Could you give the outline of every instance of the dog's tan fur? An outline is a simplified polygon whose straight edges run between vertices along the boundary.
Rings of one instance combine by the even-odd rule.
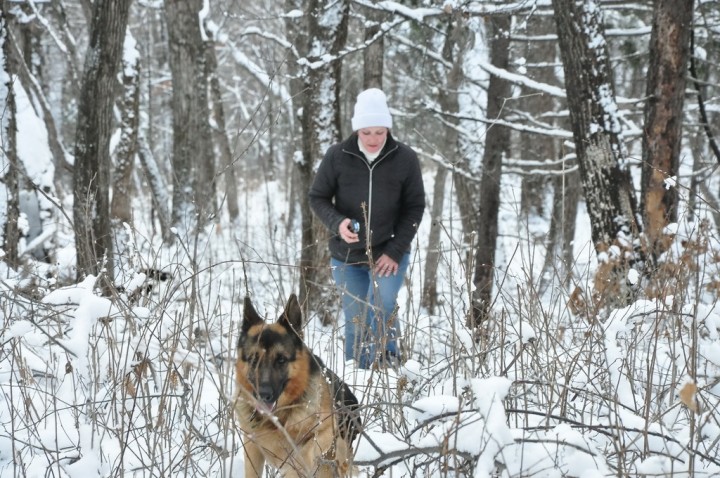
[[[299,332],[301,324],[300,310],[296,297],[292,294],[283,314],[276,323],[268,324],[258,316],[249,300],[245,300],[245,309],[236,365],[236,390],[235,409],[243,435],[246,477],[260,477],[266,462],[288,477],[343,477],[348,475],[352,460],[350,443],[359,420],[356,415],[348,414],[348,408],[339,409],[356,399],[343,383],[338,387],[339,378],[325,368],[319,360],[303,343]],[[278,387],[278,394],[271,407],[261,401],[263,384],[266,390],[274,386]]]

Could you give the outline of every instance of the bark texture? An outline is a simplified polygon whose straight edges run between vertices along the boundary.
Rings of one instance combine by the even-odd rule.
[[[206,65],[210,91],[213,138],[218,152],[220,169],[219,174],[223,179],[224,189],[224,198],[231,222],[235,222],[240,215],[238,199],[237,177],[235,171],[235,163],[227,133],[224,107],[220,82],[217,71],[217,59],[215,51],[215,41],[208,41],[206,47]]]
[[[0,119],[0,144],[2,144],[3,150],[1,155],[4,163],[0,174],[0,182],[4,184],[7,192],[6,219],[1,247],[5,254],[3,258],[11,267],[15,268],[19,267],[19,249],[20,231],[19,227],[20,207],[20,185],[19,160],[17,152],[17,138],[16,107],[13,80],[14,63],[10,54],[10,48],[8,36],[8,25],[4,5],[0,9],[0,38],[3,60],[0,66],[4,71],[6,82],[0,86],[2,109],[3,113]]]
[[[114,187],[111,205],[111,212],[113,220],[120,224],[124,222],[132,224],[132,176],[134,163],[138,148],[137,145],[138,141],[140,81],[139,70],[140,66],[139,55],[132,54],[123,59],[122,92],[122,98],[120,102],[121,123],[120,128],[120,138],[115,155]],[[133,39],[131,44],[127,45],[129,51],[137,53]]]
[[[660,254],[668,247],[663,244],[663,230],[668,224],[677,220],[678,193],[676,188],[667,186],[666,181],[678,174],[680,149],[682,140],[683,112],[693,13],[694,0],[679,2],[671,0],[656,0],[654,7],[653,24],[651,36],[645,111],[645,127],[642,142],[642,192],[641,203],[648,249],[653,256]]]
[[[341,0],[329,6],[319,0],[311,0],[309,6],[306,52],[309,65],[319,62],[319,66],[306,67],[303,76],[304,99],[301,119],[302,131],[302,161],[296,163],[298,172],[302,223],[302,239],[300,296],[301,302],[311,309],[320,310],[328,309],[322,304],[330,300],[327,285],[330,281],[329,268],[329,255],[327,247],[327,232],[319,220],[315,219],[310,207],[308,195],[318,161],[329,147],[341,138],[339,97],[341,80],[341,62],[337,60],[328,62],[322,60],[324,55],[335,56],[346,44],[349,3]],[[331,319],[322,317],[323,322],[327,323]]]
[[[446,152],[450,158],[456,157],[461,158],[457,129],[459,106],[458,92],[464,79],[463,65],[468,45],[468,30],[461,11],[457,10],[448,17],[448,26],[443,49],[443,60],[452,65],[446,76],[444,88],[439,89],[439,102],[446,124],[443,137],[444,142],[439,149]],[[428,241],[428,249],[425,270],[422,303],[432,314],[438,303],[437,290],[438,272],[441,255],[441,241],[442,215],[444,207],[446,181],[449,164],[439,164],[435,179],[431,215],[431,226]],[[458,190],[469,191],[472,184],[466,175],[458,175]],[[475,211],[475,204],[472,194],[468,193],[467,209]],[[460,168],[467,169],[467,161],[461,160]]]
[[[385,15],[380,11],[373,9],[368,9],[367,15],[368,21],[365,30],[365,41],[367,45],[363,52],[363,90],[374,87],[382,89],[384,64],[384,36],[381,31],[381,24]],[[377,3],[377,0],[372,0],[372,3]]]
[[[205,47],[201,32],[199,13],[203,6],[203,0],[167,0],[165,5],[169,45],[169,63],[172,77],[173,143],[173,196],[172,223],[181,235],[194,232],[198,226],[205,224],[217,211],[215,204],[215,175],[216,171],[212,149],[207,88]]]
[[[602,25],[602,15],[598,2],[582,0],[552,0],[564,72],[566,90],[575,148],[592,229],[592,237],[597,250],[603,252],[618,239],[622,240],[623,246],[632,248],[632,242],[637,236],[639,228],[636,218],[637,206],[630,174],[624,156],[620,138],[621,127],[618,117],[607,46]]]
[[[88,274],[99,274],[103,263],[113,265],[113,259],[109,196],[111,172],[109,151],[114,101],[118,88],[117,75],[127,23],[130,0],[96,0],[93,5],[92,23],[82,82],[81,95],[79,99],[75,149],[73,214],[77,255],[77,268],[78,280]],[[106,272],[110,284],[113,278],[113,267],[107,267]]]
[[[480,189],[480,195],[478,207],[477,232],[473,281],[474,285],[472,313],[467,318],[467,327],[474,328],[487,318],[492,301],[492,296],[498,228],[498,219],[500,200],[500,186],[503,155],[508,152],[510,145],[510,129],[497,125],[493,125],[487,130]],[[511,19],[507,16],[492,17],[492,33],[491,61],[494,66],[507,69],[509,58],[509,32]],[[502,78],[492,75],[489,86],[488,95],[487,117],[491,119],[500,117],[505,99],[511,96],[510,84]]]

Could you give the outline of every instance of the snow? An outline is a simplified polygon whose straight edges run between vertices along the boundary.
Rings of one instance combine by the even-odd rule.
[[[201,36],[203,42],[207,42],[210,38],[207,33],[205,29],[205,22],[208,17],[210,13],[210,4],[209,0],[203,0],[203,5],[201,9],[198,13],[198,18],[199,28]]]
[[[48,294],[43,300],[43,302],[56,305],[71,304],[79,304],[88,295],[87,292],[92,292],[97,278],[96,276],[90,275],[77,285],[63,287],[55,290]]]
[[[567,310],[569,291],[558,281],[542,296],[534,288],[544,253],[532,234],[548,224],[520,224],[517,208],[520,178],[503,175],[497,269],[500,287],[487,339],[475,337],[465,326],[472,286],[457,228],[448,227],[439,279],[441,305],[432,313],[420,306],[430,206],[421,227],[408,283],[398,297],[408,359],[399,370],[362,371],[342,358],[343,322],[338,310],[329,310],[338,323],[323,327],[315,310],[307,320],[305,340],[350,386],[361,401],[365,430],[354,446],[358,477],[372,476],[375,466],[388,465],[387,476],[557,477],[664,476],[717,476],[720,472],[718,408],[720,404],[720,310],[717,305],[720,241],[711,227],[681,219],[665,229],[675,240],[659,263],[672,269],[656,297],[634,300],[625,307],[576,315]],[[269,182],[244,190],[244,214],[237,225],[209,228],[193,239],[193,247],[162,245],[140,222],[134,226],[124,289],[104,297],[97,276],[75,282],[75,250],[72,238],[61,233],[53,265],[33,264],[34,295],[23,293],[28,284],[3,265],[0,299],[3,320],[0,329],[0,476],[87,478],[97,476],[242,476],[243,455],[239,432],[232,416],[235,349],[243,298],[248,292],[265,316],[277,315],[289,293],[298,290],[299,224],[285,224],[291,208],[285,183]],[[53,184],[46,134],[26,94],[18,87],[19,147],[29,175],[38,185]],[[620,248],[595,258],[587,215],[580,214],[575,242],[574,280],[591,296],[594,267],[621,255]],[[487,71],[562,98],[564,91],[490,66],[477,47],[472,64],[475,78],[486,79]],[[412,9],[386,0],[375,5],[419,17],[438,14],[439,9]],[[461,109],[468,112],[484,100],[480,87],[466,86]],[[237,49],[233,58],[268,86],[272,81]],[[696,384],[697,410],[691,410],[679,395],[686,384]],[[149,278],[148,265],[168,272],[172,278],[162,283]],[[648,285],[636,269],[620,279],[636,287]],[[449,201],[443,222],[452,225],[456,206]],[[681,175],[666,180],[666,187],[684,187]],[[432,191],[433,169],[426,168],[426,191]],[[137,218],[147,217],[141,198],[137,204]],[[68,224],[57,218],[57,230],[67,230]],[[328,101],[333,84],[322,84]],[[608,104],[608,115],[617,113],[617,105]]]
[[[198,238],[202,257],[184,257],[181,250],[149,249],[163,265],[175,264],[169,283],[153,283],[153,290],[135,305],[121,293],[117,300],[100,296],[94,275],[67,287],[48,289],[29,321],[20,313],[7,315],[1,339],[23,353],[0,363],[0,402],[0,476],[11,475],[16,465],[33,474],[45,471],[47,452],[54,456],[65,477],[105,476],[122,467],[123,475],[146,476],[169,473],[171,463],[186,467],[193,476],[238,476],[243,460],[239,437],[228,410],[234,387],[232,365],[241,298],[247,287],[262,312],[271,317],[279,311],[288,292],[297,288],[294,267],[299,254],[297,237],[273,236],[266,224],[286,211],[281,184],[269,183],[252,195],[245,220],[235,231],[204,233]],[[360,371],[341,360],[342,324],[326,328],[311,316],[306,329],[306,341],[350,384],[364,407],[366,430],[355,446],[359,476],[369,476],[373,466],[387,464],[396,476],[412,476],[428,457],[473,457],[472,477],[502,476],[606,476],[614,474],[612,445],[618,439],[639,458],[626,464],[636,473],[666,473],[691,459],[689,417],[672,397],[659,399],[662,422],[649,420],[641,413],[648,379],[662,388],[672,385],[667,372],[682,365],[690,344],[647,339],[672,316],[673,300],[642,300],[608,314],[600,328],[576,325],[579,336],[596,335],[600,340],[587,358],[594,366],[574,368],[585,347],[565,338],[559,356],[540,353],[557,326],[541,326],[534,315],[522,315],[507,305],[506,338],[491,345],[507,362],[501,367],[474,359],[478,346],[462,325],[463,315],[452,310],[466,308],[466,283],[457,269],[449,272],[456,302],[435,316],[421,310],[401,313],[413,345],[410,358],[399,371]],[[706,378],[699,384],[699,395],[710,411],[719,391],[709,388],[720,374],[720,315],[710,303],[680,303],[685,315],[698,318],[697,348]],[[549,379],[553,390],[596,398],[582,401],[587,410],[563,419],[558,410],[537,408],[542,397],[518,391]],[[29,376],[35,382],[33,424],[18,421]],[[698,477],[720,472],[716,463],[695,457]],[[400,303],[417,300],[420,277],[414,275],[410,289],[401,292]],[[128,283],[128,291],[147,284],[148,274],[137,270]],[[713,421],[702,427],[703,441],[712,442],[720,433]],[[13,452],[10,437],[44,447],[44,453],[33,447]],[[657,369],[646,370],[645,343],[652,344]],[[674,230],[686,241],[699,236],[696,230],[679,226]],[[565,382],[548,373],[554,366],[572,371]],[[180,465],[174,457],[185,455],[192,442],[192,464]],[[421,476],[433,476],[441,470],[442,462],[423,469]],[[605,385],[595,377],[607,370]],[[139,251],[158,245],[138,244]],[[423,222],[420,238],[429,226]],[[72,277],[70,269],[58,275]],[[508,262],[508,272],[518,266]],[[546,303],[546,314],[555,314]],[[195,313],[188,307],[196,300]],[[61,267],[73,267],[69,259]]]
[[[44,122],[36,115],[32,104],[24,88],[20,87],[20,82],[16,80],[15,85],[17,115],[23,117],[23,128],[18,128],[17,146],[18,156],[23,160],[29,179],[41,187],[52,186],[53,182],[54,168],[51,161],[51,154],[47,146],[48,140]],[[41,195],[40,201],[47,201]]]
[[[135,77],[138,73],[136,66],[139,62],[140,54],[137,43],[129,30],[126,33],[123,48],[122,61],[123,75],[127,77]]]
[[[284,14],[283,17],[292,19],[301,17],[305,14],[300,10],[298,9],[294,9]]]

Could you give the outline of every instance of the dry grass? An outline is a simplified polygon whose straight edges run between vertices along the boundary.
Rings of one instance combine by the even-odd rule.
[[[423,397],[456,396],[464,412],[473,412],[480,398],[471,381],[496,376],[509,378],[512,386],[504,402],[506,422],[515,439],[494,452],[497,476],[554,476],[552,470],[567,467],[571,450],[594,461],[611,476],[638,475],[641,464],[660,459],[670,470],[668,476],[699,476],[720,466],[718,416],[720,369],[706,354],[718,343],[717,284],[720,280],[714,237],[708,227],[700,227],[694,236],[678,240],[651,280],[645,281],[628,307],[610,310],[598,302],[593,276],[576,277],[572,289],[554,283],[542,297],[536,288],[530,263],[514,268],[521,273],[500,278],[492,320],[486,323],[483,336],[475,337],[462,326],[469,308],[469,276],[460,244],[452,244],[442,253],[439,306],[434,316],[418,309],[423,257],[417,255],[400,305],[410,372],[400,376],[379,369],[366,374],[347,369],[344,373],[361,397],[368,430],[392,435],[410,444],[406,449],[380,453],[380,458],[360,468],[361,473],[422,476],[472,476],[486,449],[491,451],[494,429],[484,430],[490,439],[480,453],[471,453],[453,441],[466,423],[457,412],[417,420],[417,404]],[[153,283],[153,289],[118,292],[114,297],[54,306],[41,300],[56,286],[38,277],[21,287],[5,285],[0,295],[3,317],[0,354],[0,454],[0,476],[72,476],[96,469],[99,476],[238,476],[242,447],[229,404],[234,391],[232,365],[242,298],[248,291],[260,300],[260,309],[279,308],[297,281],[295,241],[265,225],[247,226],[236,235],[214,229],[172,250],[151,247],[150,242],[136,238],[123,263],[128,285],[138,276],[133,272],[151,267],[170,273],[170,281]],[[337,352],[343,331],[335,326],[321,327],[314,318],[307,338],[332,367],[343,373],[344,361]],[[265,237],[272,247],[260,250],[250,246],[253,237]],[[419,446],[421,437],[442,436],[437,445]],[[522,474],[508,468],[507,457],[516,457]],[[522,460],[539,456],[543,449],[546,459],[537,463]],[[103,306],[107,313],[92,315]]]

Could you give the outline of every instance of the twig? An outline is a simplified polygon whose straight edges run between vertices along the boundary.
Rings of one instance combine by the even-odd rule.
[[[717,162],[720,163],[720,148],[716,142],[709,123],[703,97],[701,91],[695,63],[694,50],[695,43],[694,40],[694,29],[691,28],[690,35],[690,47],[691,51],[689,68],[693,83],[696,90],[696,95],[698,103],[698,107],[701,119],[701,123],[708,139],[710,148],[714,154]]]

